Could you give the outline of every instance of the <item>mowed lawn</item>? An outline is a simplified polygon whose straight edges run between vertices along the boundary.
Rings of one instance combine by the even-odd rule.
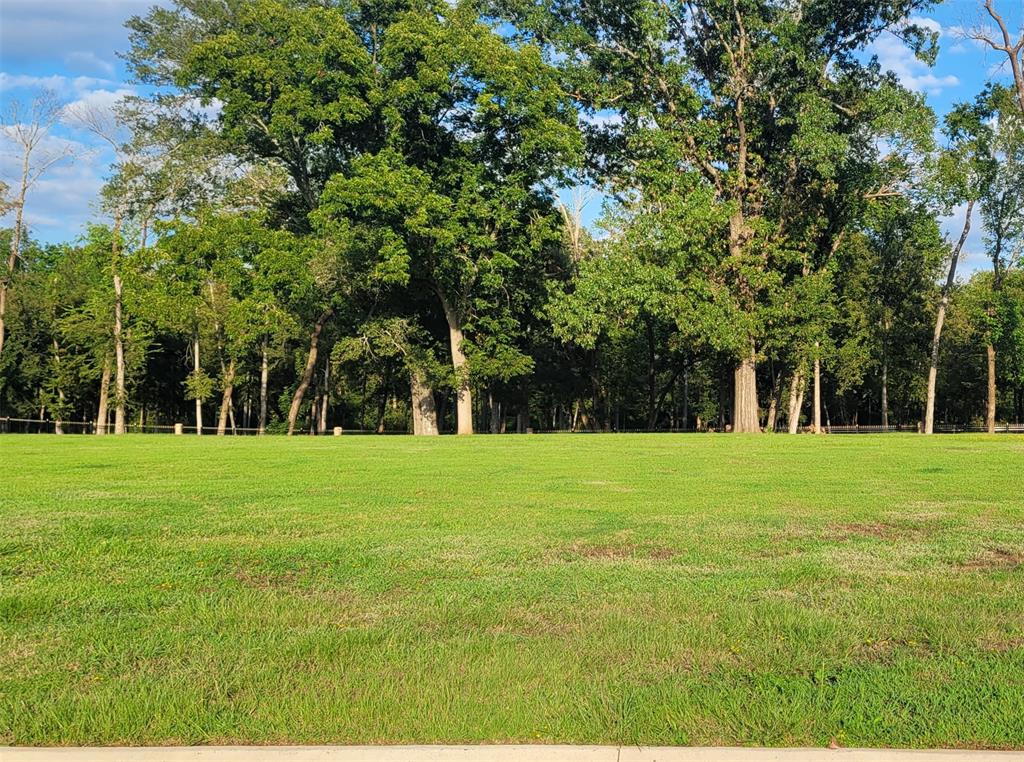
[[[0,436],[0,743],[77,744],[547,742],[713,745],[729,744],[919,746],[1024,747],[1024,436],[910,436],[552,435],[418,439],[410,437],[234,438],[138,436]]]

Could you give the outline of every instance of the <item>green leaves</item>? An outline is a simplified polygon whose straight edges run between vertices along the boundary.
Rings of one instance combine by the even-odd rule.
[[[209,399],[213,394],[215,386],[215,380],[203,370],[199,369],[194,371],[189,374],[185,382],[186,399],[203,402]]]

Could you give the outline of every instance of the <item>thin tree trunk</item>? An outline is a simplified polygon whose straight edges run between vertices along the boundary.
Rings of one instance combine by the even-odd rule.
[[[733,424],[733,431],[739,433],[760,433],[758,404],[757,399],[755,358],[753,352],[750,356],[743,359],[737,367],[734,374],[735,386]]]
[[[986,346],[987,364],[987,390],[986,423],[987,433],[995,434],[997,400],[996,379],[996,349],[994,343],[990,340]],[[997,247],[993,254],[993,272],[992,291],[993,303],[997,300],[1002,284],[1001,247]],[[996,317],[996,307],[994,303],[987,310],[993,325]]]
[[[217,436],[224,436],[226,433],[227,423],[232,404],[232,399],[235,375],[236,375],[236,365],[234,359],[231,359],[224,374],[224,388],[220,407],[217,430]]]
[[[389,392],[386,384],[383,389],[378,403],[377,418],[376,433],[381,434],[385,433],[386,409]]]
[[[494,397],[493,390],[488,390],[488,404],[490,416],[489,430],[491,434],[496,434],[500,432],[502,418],[501,413],[501,406],[499,401]]]
[[[766,421],[765,431],[771,433],[775,431],[777,422],[778,410],[780,403],[782,384],[782,372],[780,371],[774,378],[770,403]]]
[[[198,376],[201,369],[200,344],[198,333],[194,338],[193,347],[193,361],[194,373]],[[202,409],[202,400],[197,397],[195,401],[196,435],[202,435],[203,422]]]
[[[310,336],[310,346],[306,364],[299,384],[295,391],[289,410],[287,435],[291,436],[294,432],[299,412],[303,399],[312,379],[317,357],[319,340],[326,323],[333,314],[333,307],[323,313],[318,319]]]
[[[99,402],[96,421],[96,429],[95,433],[98,435],[105,435],[107,431],[109,389],[111,377],[111,367],[109,355],[104,355],[104,360],[101,375],[99,393]]]
[[[888,427],[889,423],[888,386],[888,364],[887,359],[883,353],[883,359],[881,369],[881,422],[883,427]]]
[[[449,330],[450,349],[453,366],[457,381],[456,393],[457,433],[461,435],[473,435],[473,414],[472,399],[468,375],[467,360],[463,350],[464,337],[459,316],[439,290],[439,294]]]
[[[990,343],[986,346],[987,360],[987,395],[986,418],[986,427],[989,434],[995,434],[996,418],[996,405],[997,401],[996,384],[996,348]]]
[[[410,371],[410,378],[413,430],[413,434],[417,436],[435,436],[439,434],[438,423],[433,390],[421,374],[417,371]]]
[[[815,356],[814,365],[813,413],[813,433],[818,434],[823,433],[821,422],[821,382],[820,359]]]
[[[113,281],[115,299],[114,310],[114,338],[116,367],[115,378],[115,416],[114,433],[118,435],[126,433],[126,374],[124,346],[122,333],[123,329],[123,283],[119,272],[121,219],[119,213],[114,218],[112,246]]]
[[[788,420],[788,433],[795,434],[799,432],[799,422],[800,412],[803,405],[805,377],[803,367],[796,368],[792,379],[789,399]]]
[[[265,339],[262,345],[261,360],[260,391],[260,408],[257,434],[261,435],[265,434],[267,419],[267,402],[269,370],[267,341]]]
[[[321,406],[318,419],[318,434],[326,434],[329,403],[329,392],[328,387],[330,375],[330,363],[329,358],[325,365],[323,379],[323,389],[321,395]]]
[[[63,434],[63,423],[61,418],[65,397],[60,378],[60,345],[55,337],[53,343],[55,366],[54,364],[58,397],[58,416],[55,420],[55,434]]]
[[[958,242],[952,251],[947,278],[942,290],[937,312],[932,342],[927,384],[924,430],[924,434],[932,434],[934,429],[934,414],[938,360],[941,335],[946,311],[950,298],[951,291],[954,284],[957,265],[959,256],[969,234],[975,201],[971,200],[966,207],[964,226]]]
[[[689,370],[687,366],[683,372],[683,388],[682,427],[684,430],[688,430],[689,410]]]
[[[381,394],[378,401],[377,416],[376,433],[383,434],[386,429],[386,416],[387,404],[390,396],[393,368],[391,362],[385,362],[382,375],[381,390]]]
[[[725,431],[725,425],[727,408],[726,385],[726,371],[723,365],[719,370],[718,377],[718,431]]]
[[[657,402],[657,374],[655,336],[651,322],[648,318],[645,322],[645,331],[647,342],[647,379],[648,405],[647,430],[655,430],[659,413]]]

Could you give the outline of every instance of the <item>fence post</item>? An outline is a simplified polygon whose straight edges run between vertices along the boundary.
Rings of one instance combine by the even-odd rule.
[[[174,423],[174,435],[183,435],[183,423]]]

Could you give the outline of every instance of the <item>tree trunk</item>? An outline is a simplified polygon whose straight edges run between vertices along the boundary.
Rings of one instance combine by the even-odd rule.
[[[99,401],[96,422],[95,434],[100,435],[105,435],[107,431],[108,401],[109,397],[109,390],[111,375],[111,369],[109,356],[105,355],[101,375],[99,390]]]
[[[756,368],[753,352],[749,357],[743,359],[737,367],[734,374],[735,386],[734,402],[733,431],[739,433],[760,433],[756,383]]]
[[[439,434],[435,403],[433,390],[420,373],[416,371],[410,371],[410,377],[412,412],[413,434],[417,436],[434,436]]]
[[[987,390],[986,423],[987,433],[995,434],[997,400],[996,379],[996,349],[991,339],[986,346],[987,364]],[[999,247],[997,247],[993,255],[993,271],[992,292],[993,302],[995,302],[1001,289],[1002,279],[1001,256]],[[996,307],[993,303],[988,310],[988,314],[993,325],[996,319]]]
[[[924,434],[932,434],[934,427],[934,411],[935,403],[937,370],[941,335],[946,311],[954,283],[958,259],[969,233],[975,200],[971,200],[966,207],[964,226],[958,242],[952,251],[947,278],[942,290],[937,312],[931,348],[930,360],[928,373],[924,429]]]
[[[193,343],[193,352],[194,371],[197,376],[201,370],[200,347],[200,342],[197,334]],[[196,435],[202,435],[203,422],[202,415],[202,400],[197,397],[195,401]]]
[[[821,417],[821,384],[820,359],[816,357],[814,361],[814,378],[813,401],[813,419],[812,430],[814,434],[822,434]]]
[[[388,383],[383,386],[382,392],[378,401],[377,416],[377,421],[375,430],[377,434],[381,434],[385,433],[386,409],[389,394]]]
[[[494,396],[493,390],[488,392],[488,403],[490,415],[490,422],[489,429],[491,434],[495,434],[500,433],[502,423],[501,404]]]
[[[318,345],[321,334],[326,323],[333,314],[333,307],[323,313],[318,319],[310,336],[310,346],[306,364],[299,384],[295,391],[289,410],[287,434],[291,436],[294,432],[299,412],[303,399],[312,379],[318,352]]]
[[[986,346],[987,356],[987,395],[986,418],[986,427],[989,434],[995,434],[996,418],[996,405],[997,401],[996,384],[996,348],[990,343]]]
[[[771,433],[775,431],[777,422],[778,410],[780,402],[782,385],[782,372],[780,371],[774,378],[769,408],[766,421],[765,431]]]
[[[114,433],[119,435],[126,433],[126,373],[124,347],[122,332],[123,328],[123,284],[119,271],[120,244],[119,240],[121,223],[120,216],[116,215],[114,221],[112,247],[113,283],[115,299],[114,310],[114,338],[116,367],[115,378],[115,416]]]
[[[792,379],[789,399],[788,420],[788,433],[795,434],[799,432],[799,422],[800,412],[803,405],[805,377],[804,379],[804,372],[802,367],[798,367],[795,371]]]
[[[883,427],[888,427],[889,423],[888,386],[888,364],[887,359],[883,358],[881,369],[881,422]]]
[[[225,436],[228,418],[231,407],[234,382],[236,371],[235,359],[231,359],[225,372],[224,379],[224,386],[218,421],[217,432],[217,436]]]
[[[61,385],[60,370],[60,347],[56,338],[53,339],[54,359],[54,368],[55,372],[58,397],[58,414],[55,420],[55,434],[63,434],[63,427],[62,414],[65,397],[63,389]]]
[[[682,427],[685,431],[689,429],[689,376],[688,367],[685,367],[683,373],[683,389],[682,412]]]
[[[450,347],[452,362],[456,377],[457,425],[457,434],[462,435],[473,435],[473,412],[470,385],[468,376],[467,359],[463,350],[464,337],[459,316],[448,302],[444,295],[440,294],[442,304],[449,330]]]
[[[260,407],[258,427],[258,435],[265,434],[267,419],[267,402],[269,370],[267,341],[265,339],[262,345],[261,358],[260,393]]]
[[[657,402],[657,384],[656,345],[654,333],[651,322],[648,318],[645,322],[645,331],[647,342],[647,380],[648,412],[646,429],[653,431],[656,427],[659,413]]]
[[[719,368],[718,379],[718,431],[725,431],[725,425],[727,407],[726,384],[726,370],[724,365]]]
[[[325,365],[323,379],[323,383],[324,387],[321,394],[321,406],[318,419],[318,434],[326,434],[329,403],[329,391],[328,387],[330,378],[330,363],[329,358]]]

